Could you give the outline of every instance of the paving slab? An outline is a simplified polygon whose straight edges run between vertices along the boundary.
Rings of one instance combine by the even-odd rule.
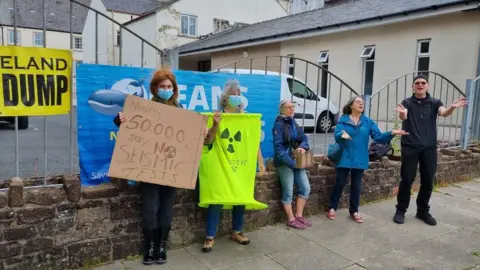
[[[254,259],[249,260],[232,265],[217,269],[220,270],[238,270],[251,269],[272,270],[283,270],[287,269],[273,260],[266,256],[262,256]]]
[[[269,254],[281,251],[288,251],[296,249],[310,244],[311,241],[282,226],[268,226],[259,230],[249,233],[248,236],[251,241],[251,245],[264,254]],[[275,241],[271,240],[275,239]]]
[[[464,250],[455,245],[442,242],[436,239],[432,239],[409,246],[401,248],[401,251],[422,259],[434,265],[440,269],[444,268],[449,269],[464,269],[480,263],[480,258],[471,253]]]
[[[284,251],[272,254],[268,256],[289,270],[309,270],[332,269],[341,269],[353,264],[353,262],[337,254],[326,248],[320,246],[314,243],[310,243],[309,245],[292,251]]]
[[[364,220],[364,224],[357,224],[350,219],[347,208],[337,211],[337,219],[332,221],[326,218],[325,213],[308,218],[313,222],[313,227],[302,230],[289,229],[284,223],[266,227],[248,234],[252,244],[245,246],[240,245],[226,237],[216,239],[213,252],[204,254],[201,250],[202,244],[198,243],[186,248],[169,251],[167,265],[143,266],[140,260],[132,261],[118,261],[113,264],[95,268],[96,270],[153,269],[198,270],[221,270],[260,269],[264,270],[291,269],[343,269],[350,270],[373,269],[471,270],[480,270],[480,196],[480,182],[466,182],[445,188],[441,188],[433,194],[430,202],[432,215],[438,220],[437,226],[430,226],[414,217],[416,205],[416,193],[412,197],[410,209],[407,213],[405,224],[400,225],[393,223],[392,218],[395,211],[396,198],[362,206],[360,210]]]
[[[210,253],[203,253],[201,249],[204,244],[197,243],[185,249],[204,265],[210,269],[214,269],[223,267],[239,263],[248,260],[266,255],[252,245],[241,245],[231,240],[227,237],[216,238],[213,249]]]
[[[403,252],[398,250],[392,250],[391,252],[378,256],[374,257],[362,262],[357,263],[367,269],[377,270],[375,269],[381,270],[385,269],[392,270],[418,269],[427,270],[437,270],[444,269],[422,260],[416,257]]]
[[[206,270],[210,269],[205,266],[198,260],[192,255],[188,252],[184,248],[173,250],[168,252],[167,255],[168,262],[163,265],[154,265],[146,266],[141,263],[141,260],[131,261],[123,261],[123,265],[129,270],[145,270],[149,269],[176,270]]]

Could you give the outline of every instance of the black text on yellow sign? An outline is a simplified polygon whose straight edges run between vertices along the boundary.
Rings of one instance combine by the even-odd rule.
[[[29,47],[7,46],[0,46],[0,75],[2,82],[0,85],[0,116],[30,116],[68,114],[71,108],[72,80],[71,81],[72,61],[71,51],[65,50]]]

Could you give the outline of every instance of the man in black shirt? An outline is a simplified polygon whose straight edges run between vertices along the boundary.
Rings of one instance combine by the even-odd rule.
[[[429,202],[433,189],[437,163],[437,137],[436,124],[437,116],[447,117],[451,115],[456,108],[466,107],[467,101],[464,97],[455,102],[446,109],[441,101],[430,96],[428,92],[428,81],[426,77],[422,75],[417,75],[413,81],[413,88],[414,94],[410,97],[405,99],[398,106],[396,110],[400,118],[403,122],[401,128],[410,134],[401,138],[401,180],[397,197],[396,212],[393,219],[395,223],[404,224],[405,214],[409,205],[411,188],[415,178],[418,164],[420,164],[420,190],[417,197],[417,210],[416,217],[421,220],[430,225],[437,225],[436,221],[429,212],[430,207]]]

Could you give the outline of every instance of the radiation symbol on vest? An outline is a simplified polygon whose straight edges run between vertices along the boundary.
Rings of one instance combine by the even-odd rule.
[[[241,132],[239,131],[236,132],[234,136],[230,137],[231,136],[230,132],[228,128],[227,128],[222,131],[221,136],[222,139],[228,139],[229,141],[229,143],[227,149],[228,152],[233,153],[235,152],[235,147],[234,149],[233,143],[234,141],[239,142],[241,142]]]

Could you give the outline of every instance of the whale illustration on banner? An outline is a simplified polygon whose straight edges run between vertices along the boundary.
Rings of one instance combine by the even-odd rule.
[[[88,103],[91,108],[97,112],[101,114],[114,116],[123,110],[124,103],[126,98],[129,94],[137,96],[143,98],[148,99],[149,94],[145,89],[143,85],[144,80],[137,81],[132,79],[122,79],[114,84],[108,89],[101,89],[91,93],[88,99]]]

